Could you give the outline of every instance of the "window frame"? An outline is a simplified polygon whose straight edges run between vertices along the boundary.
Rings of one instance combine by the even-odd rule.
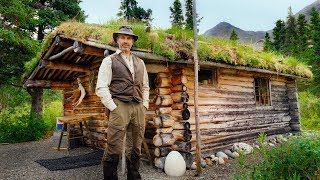
[[[198,73],[198,77],[200,77],[201,70],[202,71],[211,71],[211,82],[213,83],[203,84],[202,81],[201,83],[199,78],[198,81],[201,85],[210,85],[214,87],[217,87],[218,83],[219,68],[214,68],[214,67],[212,68],[201,68]]]
[[[256,106],[272,106],[271,89],[270,78],[266,77],[260,77],[256,76],[258,77],[254,77],[253,86],[254,84],[254,92],[255,102]],[[266,96],[267,98],[267,103],[262,102],[265,93],[260,95],[261,89],[263,89],[261,80],[265,80],[265,83],[267,87],[265,88],[267,92]],[[259,80],[258,85],[257,87],[256,83],[256,80]],[[257,90],[259,93],[259,95],[257,95]]]

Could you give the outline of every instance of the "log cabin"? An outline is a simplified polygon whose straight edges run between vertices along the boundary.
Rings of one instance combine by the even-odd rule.
[[[273,59],[261,52],[255,52],[246,46],[245,53],[239,51],[234,47],[224,47],[225,45],[218,45],[212,41],[206,41],[202,38],[200,42],[199,53],[199,92],[198,101],[200,120],[201,150],[204,157],[218,150],[229,147],[235,142],[248,141],[256,138],[259,133],[263,132],[269,135],[282,134],[290,132],[299,132],[301,128],[299,116],[299,107],[297,95],[297,80],[311,78],[312,74],[309,69],[295,62],[295,66],[287,63],[285,58],[274,55]],[[162,169],[166,155],[173,150],[179,151],[187,162],[187,167],[191,166],[196,147],[194,104],[194,74],[192,56],[192,41],[184,37],[174,39],[180,35],[165,34],[161,41],[162,34],[156,32],[144,32],[143,27],[138,31],[139,41],[144,41],[132,49],[133,53],[144,60],[149,77],[150,91],[150,105],[145,119],[146,123],[145,140],[153,157],[156,166]],[[117,47],[112,41],[112,33],[121,25],[114,27],[91,25],[74,22],[66,22],[49,35],[34,68],[25,79],[24,88],[32,88],[36,87],[62,90],[63,96],[63,117],[76,116],[74,117],[90,116],[84,134],[91,137],[86,139],[86,143],[104,149],[107,138],[107,131],[108,121],[104,114],[105,108],[95,93],[95,87],[98,70],[103,58],[115,52]],[[74,95],[79,87],[79,81],[84,88],[86,93],[80,104],[75,105]],[[227,52],[223,57],[223,48]],[[83,31],[90,34],[81,34]]]

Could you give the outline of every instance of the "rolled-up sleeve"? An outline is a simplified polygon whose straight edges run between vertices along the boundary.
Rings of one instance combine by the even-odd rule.
[[[147,110],[149,106],[149,89],[150,91],[149,85],[148,74],[144,63],[142,59],[141,61],[143,62],[144,70],[143,88],[142,91],[143,89],[143,104],[146,108]]]
[[[112,61],[110,57],[109,56],[105,58],[104,58],[99,69],[98,77],[96,87],[96,95],[100,97],[102,103],[111,111],[112,111],[117,107],[112,98],[109,88],[110,82],[111,84],[112,72]]]

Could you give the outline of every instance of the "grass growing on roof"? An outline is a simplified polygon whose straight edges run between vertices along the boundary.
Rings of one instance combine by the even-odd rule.
[[[306,66],[295,59],[290,57],[286,58],[275,53],[261,52],[254,51],[251,46],[237,43],[224,39],[207,38],[200,35],[199,38],[199,46],[198,53],[200,61],[207,61],[220,62],[238,66],[245,66],[275,71],[281,73],[286,73],[299,76],[311,78],[312,74],[310,70]],[[142,23],[132,23],[133,30],[139,37],[138,41],[133,45],[137,48],[144,49],[159,55],[164,56],[171,60],[175,60],[192,58],[193,48],[193,35],[192,31],[175,28],[171,28],[166,30],[158,29],[152,29],[151,32],[145,32],[145,25]],[[47,49],[53,38],[58,34],[63,34],[67,37],[72,38],[76,38],[83,43],[89,39],[93,39],[97,40],[101,43],[116,46],[116,45],[113,41],[112,33],[118,31],[120,26],[128,23],[121,21],[115,21],[113,20],[103,25],[89,24],[74,22],[66,22],[62,24],[53,32],[47,36],[43,48],[43,52]]]

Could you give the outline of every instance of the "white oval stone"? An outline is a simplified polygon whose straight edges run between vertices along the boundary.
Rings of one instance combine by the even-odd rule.
[[[218,157],[221,158],[219,157],[224,158],[228,159],[228,155],[227,155],[223,152],[220,151],[216,153],[216,157]]]
[[[178,151],[171,151],[167,156],[165,161],[164,170],[167,175],[171,176],[175,176],[175,177],[184,175],[184,174],[186,170],[186,165],[185,161],[182,156]]]
[[[228,149],[227,149],[223,151],[225,154],[232,158],[235,158],[234,154]]]
[[[225,164],[224,158],[220,157],[219,156],[218,162],[220,165]]]

